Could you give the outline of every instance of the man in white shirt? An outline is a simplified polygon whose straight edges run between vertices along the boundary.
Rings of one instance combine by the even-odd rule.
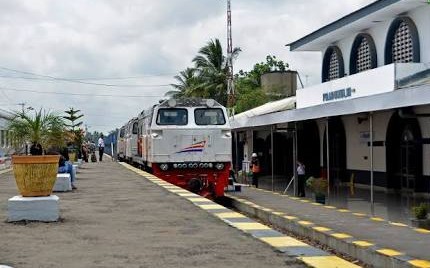
[[[103,134],[101,134],[100,138],[98,140],[99,157],[99,159],[100,163],[101,162],[103,157],[104,149],[105,146],[103,138]]]

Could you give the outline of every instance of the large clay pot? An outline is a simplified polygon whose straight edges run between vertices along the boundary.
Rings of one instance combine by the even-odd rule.
[[[28,156],[21,156],[16,155],[12,156],[12,161],[15,179],[19,191],[22,196],[27,197],[48,196],[51,194],[57,177],[59,160],[60,156],[58,155]]]

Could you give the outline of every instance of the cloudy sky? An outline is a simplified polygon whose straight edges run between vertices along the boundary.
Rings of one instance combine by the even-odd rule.
[[[174,83],[173,76],[192,64],[191,60],[208,40],[218,38],[226,45],[226,0],[53,0],[0,0],[0,85],[0,108],[10,110],[21,109],[20,103],[36,108],[43,108],[61,112],[71,107],[82,110],[84,121],[90,131],[101,131],[106,132],[122,125],[132,117],[161,99],[166,91],[171,90],[170,83]],[[234,64],[236,70],[250,70],[254,64],[265,60],[266,55],[271,54],[290,64],[291,69],[297,70],[308,85],[319,82],[321,54],[317,53],[296,52],[290,53],[285,45],[375,0],[344,0],[340,1],[310,0],[232,0],[233,45],[241,48],[242,52]]]

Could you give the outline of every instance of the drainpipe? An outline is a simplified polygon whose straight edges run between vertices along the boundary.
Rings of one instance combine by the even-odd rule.
[[[293,136],[293,165],[294,183],[294,196],[298,196],[298,184],[297,165],[297,134],[296,123],[294,123]]]
[[[327,190],[327,204],[331,203],[330,202],[330,155],[329,136],[329,117],[327,117],[326,122],[326,150],[327,176],[327,183],[328,185]]]
[[[271,126],[271,185],[272,193],[274,190],[274,145],[273,136],[274,138],[273,131],[273,126]]]
[[[238,179],[238,168],[239,170],[238,164],[239,160],[238,149],[238,131],[236,131],[234,132],[235,136],[234,134],[235,140],[235,167],[234,165],[235,178]]]
[[[371,212],[373,216],[374,214],[374,171],[373,152],[373,139],[374,141],[373,134],[373,112],[369,113],[369,118],[370,138],[370,174],[371,194]]]

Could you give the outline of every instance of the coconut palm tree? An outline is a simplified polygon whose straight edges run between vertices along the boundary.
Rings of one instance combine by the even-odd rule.
[[[182,71],[178,75],[174,76],[178,83],[176,84],[171,84],[175,89],[164,94],[168,96],[175,98],[188,97],[194,96],[196,92],[195,91],[198,79],[196,75],[197,70],[194,68],[189,68],[189,67]]]
[[[225,106],[227,102],[227,78],[228,74],[227,61],[227,57],[223,55],[223,50],[219,39],[214,40],[211,40],[203,47],[199,50],[199,54],[193,60],[197,69],[198,69],[199,82],[195,89],[201,97],[209,97],[215,99]],[[240,48],[233,48],[232,58],[236,58],[240,52]]]
[[[44,148],[48,148],[51,146],[60,146],[64,144],[64,122],[62,118],[54,113],[40,109],[39,111],[34,111],[34,115],[30,115],[27,111],[15,112],[13,117],[8,124],[8,129],[10,132],[15,145],[21,146],[28,142],[39,144]]]

